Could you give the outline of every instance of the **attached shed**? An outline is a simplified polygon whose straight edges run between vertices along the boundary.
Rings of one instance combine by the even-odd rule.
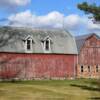
[[[0,30],[0,78],[5,79],[19,78],[20,79],[55,79],[74,78],[75,76],[75,70],[77,54],[77,49],[74,37],[68,32],[64,30],[58,29],[38,29],[26,28],[6,27],[1,27]]]
[[[77,73],[77,77],[80,78],[100,78],[100,34],[98,34],[92,33],[94,34],[83,35],[85,36],[80,36],[76,37],[76,41],[78,50],[78,58]]]

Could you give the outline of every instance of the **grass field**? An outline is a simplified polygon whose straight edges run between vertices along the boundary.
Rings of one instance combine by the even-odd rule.
[[[98,80],[85,79],[81,79],[77,80],[48,80],[32,81],[25,81],[9,82],[0,82],[0,100],[100,100],[100,89],[99,85]]]

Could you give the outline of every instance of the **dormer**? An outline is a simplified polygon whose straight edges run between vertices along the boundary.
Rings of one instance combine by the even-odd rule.
[[[51,51],[51,49],[52,39],[48,36],[46,37],[41,41],[42,43],[42,45],[44,53],[50,53]]]
[[[24,39],[25,44],[24,42],[24,44],[25,52],[30,53],[34,52],[33,51],[33,42],[34,44],[33,37],[29,35]]]

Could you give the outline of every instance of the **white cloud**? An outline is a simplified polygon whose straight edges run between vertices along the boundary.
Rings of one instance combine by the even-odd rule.
[[[64,26],[70,29],[76,29],[73,27],[78,27],[80,24],[81,19],[80,18],[78,15],[74,15],[73,13],[73,15],[65,16],[59,12],[55,11],[51,12],[46,15],[42,16],[38,16],[34,14],[32,14],[30,10],[27,10],[27,11],[19,13],[9,16],[9,18],[8,18],[12,25],[15,26],[25,26],[40,27],[46,27],[59,28],[63,28],[63,26]]]
[[[94,24],[90,21],[89,20],[87,25],[88,27],[87,28],[92,31],[95,30],[100,31],[100,24]]]
[[[22,6],[26,5],[32,1],[30,0],[0,0],[0,7],[5,7],[18,6]]]
[[[94,23],[92,20],[85,16],[86,17],[82,17],[81,20],[83,20],[83,24],[86,31],[87,30],[89,32],[100,33],[100,23]]]
[[[15,26],[24,26],[39,27],[43,27],[58,28],[63,28],[63,27],[71,31],[76,31],[78,32],[80,30],[85,30],[89,32],[94,31],[95,31],[99,30],[100,33],[100,27],[100,26],[96,24],[93,24],[91,20],[90,20],[86,17],[83,16],[83,17],[76,14],[68,15],[69,16],[64,16],[62,13],[55,11],[48,13],[47,15],[39,16],[35,14],[31,14],[33,13],[29,10],[27,10],[27,11],[11,15],[12,16],[9,16],[10,25]]]
[[[10,4],[19,5],[19,6],[28,5],[26,4],[30,3],[31,0],[8,0]]]
[[[12,15],[8,18],[10,22],[11,25],[16,26],[26,26],[41,27],[47,27],[58,28],[62,27],[62,21],[64,17],[63,18],[63,14],[60,13],[55,11],[43,16],[38,16],[34,14],[32,14],[30,10],[26,10],[28,11],[23,12],[13,15]]]
[[[58,12],[54,11],[44,16],[37,16],[38,25],[41,27],[41,26],[45,27],[43,26],[47,27],[45,26],[50,27],[58,28],[62,27],[62,21],[64,17],[64,15]]]
[[[12,15],[8,18],[11,24],[15,26],[25,26],[32,25],[36,19],[36,16],[31,14],[31,13],[28,9],[27,11],[15,14],[16,15]]]
[[[65,17],[65,25],[68,29],[75,30],[80,27],[83,22],[80,17],[79,15],[73,14],[71,15],[69,15]]]

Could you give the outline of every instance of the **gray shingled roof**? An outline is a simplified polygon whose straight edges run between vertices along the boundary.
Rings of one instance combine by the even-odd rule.
[[[76,36],[76,41],[78,52],[79,54],[80,50],[84,44],[85,40],[89,37],[94,34],[96,35],[96,37],[100,39],[100,34],[98,33],[92,33],[84,35]]]
[[[40,29],[24,28],[8,27],[0,27],[0,52],[10,52],[21,53],[25,53],[24,43],[24,39],[29,35],[33,37],[34,45],[33,53],[44,53],[43,48],[41,44],[41,39],[42,41],[45,37],[49,36],[52,40],[52,44],[51,53],[64,54],[77,54],[77,49],[74,37],[68,32],[60,29]]]

